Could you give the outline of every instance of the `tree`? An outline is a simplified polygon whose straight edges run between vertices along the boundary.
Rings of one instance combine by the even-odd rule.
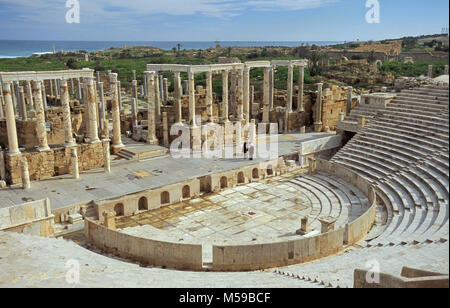
[[[327,54],[316,51],[314,51],[309,54],[308,58],[310,62],[310,75],[313,76],[319,75],[322,73],[323,67],[323,60],[327,59]]]

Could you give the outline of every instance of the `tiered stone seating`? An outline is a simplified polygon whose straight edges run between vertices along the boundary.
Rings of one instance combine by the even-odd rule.
[[[315,175],[307,175],[291,180],[288,184],[294,187],[310,199],[313,208],[309,216],[309,224],[311,230],[320,230],[320,223],[318,220],[319,217],[332,217],[336,219],[336,226],[342,226],[360,217],[367,209],[369,201],[360,190],[338,178],[324,173],[319,173]]]
[[[368,106],[359,105],[352,109],[350,113],[350,114],[345,117],[345,121],[348,122],[358,122],[358,118],[363,117],[365,117],[367,122],[370,122],[371,119],[375,117],[377,113],[377,112],[381,109],[368,107]]]
[[[448,243],[441,243],[421,244],[413,246],[376,247],[368,249],[350,249],[341,255],[316,261],[306,264],[299,264],[274,270],[275,273],[289,277],[293,279],[309,282],[313,286],[318,286],[334,288],[351,288],[353,285],[354,268],[365,269],[373,268],[375,266],[374,261],[378,262],[381,271],[387,273],[399,275],[404,266],[416,268],[443,273],[448,273],[448,250],[449,248]]]
[[[448,240],[449,196],[449,167],[448,163],[449,149],[449,94],[448,90],[423,87],[418,89],[402,91],[385,109],[380,110],[370,123],[366,126],[342,149],[333,157],[332,161],[347,167],[371,181],[376,189],[378,200],[384,207],[386,218],[386,224],[378,228],[384,230],[375,236],[371,233],[367,238],[368,246],[378,246],[421,243],[423,242]]]

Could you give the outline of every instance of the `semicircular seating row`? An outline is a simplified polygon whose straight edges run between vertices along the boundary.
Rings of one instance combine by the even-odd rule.
[[[386,109],[381,110],[360,132],[333,157],[331,161],[349,168],[367,179],[374,185],[379,203],[385,211],[383,218],[365,239],[369,246],[377,246],[420,243],[425,242],[448,241],[449,223],[449,91],[442,88],[422,87],[411,90],[405,90],[398,94]]]
[[[295,188],[309,199],[312,209],[308,216],[309,229],[320,231],[321,227],[319,220],[320,217],[331,217],[336,220],[335,228],[341,227],[357,219],[369,209],[369,200],[358,188],[344,181],[336,176],[321,172],[314,175],[305,175],[291,180],[286,184]]]

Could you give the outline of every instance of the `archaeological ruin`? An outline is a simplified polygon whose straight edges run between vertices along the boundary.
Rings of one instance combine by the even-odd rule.
[[[28,266],[31,272],[46,262],[54,262],[47,275],[54,278],[70,259],[81,260],[84,286],[119,283],[121,273],[130,278],[117,286],[134,286],[143,281],[151,281],[157,286],[199,286],[206,281],[213,286],[228,286],[228,282],[239,280],[294,287],[448,287],[449,195],[449,106],[448,65],[444,76],[435,76],[431,65],[427,78],[397,78],[394,86],[383,87],[380,92],[359,92],[351,86],[330,85],[320,82],[305,90],[305,71],[311,63],[306,59],[238,62],[202,65],[160,64],[149,63],[140,85],[135,71],[131,87],[122,87],[118,73],[104,73],[90,69],[35,72],[0,72],[0,237],[5,247],[24,247],[36,263]],[[373,259],[380,261],[381,281],[369,284],[364,278]],[[279,68],[287,68],[286,90],[277,88],[274,77]],[[394,48],[382,60],[399,57],[410,63],[414,58],[403,56]],[[32,278],[18,279],[23,286],[36,286]],[[331,49],[327,51],[342,62],[341,52]],[[14,264],[14,255],[1,255]],[[263,72],[261,76],[250,78],[257,69]]]

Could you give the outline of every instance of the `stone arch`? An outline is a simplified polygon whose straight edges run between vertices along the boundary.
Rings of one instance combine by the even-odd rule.
[[[252,178],[255,179],[259,179],[259,172],[258,168],[254,168],[252,171]]]
[[[114,205],[114,211],[116,215],[117,216],[115,217],[124,216],[124,205],[121,203]]]
[[[273,176],[274,172],[273,167],[272,165],[268,165],[266,171],[267,175],[269,176]]]
[[[237,180],[238,184],[244,184],[245,182],[245,177],[244,172],[240,171],[242,172],[239,172],[237,178],[238,178]]]
[[[381,68],[381,67],[383,64],[384,63],[380,60],[376,60],[374,64],[376,66],[374,67],[380,68]]]
[[[228,188],[228,181],[227,177],[223,176],[222,178],[221,176],[220,183],[220,188],[223,189]]]
[[[145,197],[141,197],[138,202],[138,209],[139,211],[143,211],[148,210],[148,199]]]
[[[191,197],[190,187],[189,185],[185,185],[182,189],[182,195],[183,199],[187,199]]]
[[[170,196],[169,192],[165,191],[161,193],[161,202],[162,206],[164,204],[169,204],[170,202]]]

